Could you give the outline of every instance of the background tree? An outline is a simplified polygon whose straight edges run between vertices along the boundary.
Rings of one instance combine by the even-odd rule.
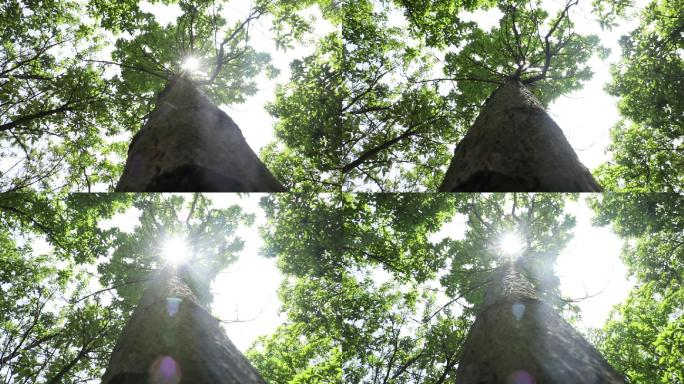
[[[684,29],[683,2],[676,1],[652,1],[643,10],[633,11],[632,1],[595,1],[598,13],[605,24],[609,25],[621,17],[639,17],[640,23],[637,28],[621,38],[622,60],[611,68],[613,79],[606,89],[611,95],[619,97],[618,109],[622,118],[611,131],[612,142],[609,149],[614,159],[601,166],[597,173],[602,181],[613,190],[664,192],[681,192],[684,179],[681,170],[684,164],[684,149],[681,144],[684,133],[684,124],[681,117],[684,113],[684,84],[682,78],[684,71],[684,60],[681,55],[684,44],[682,33]]]
[[[292,40],[307,44],[316,44],[316,50],[311,54],[303,58],[293,60],[290,65],[291,75],[289,82],[276,88],[275,99],[267,108],[269,113],[278,120],[274,128],[275,140],[262,149],[261,156],[277,178],[291,191],[308,192],[316,191],[321,192],[339,190],[341,183],[341,176],[339,172],[341,135],[345,130],[340,114],[342,91],[343,57],[341,35],[341,26],[349,2],[329,0],[310,0],[295,2],[283,1],[277,9],[291,9],[314,4],[318,6],[325,20],[319,23],[330,23],[333,29],[325,35],[310,26],[306,28],[295,28]],[[295,25],[300,25],[300,21],[290,22]]]
[[[610,318],[599,332],[595,335],[597,344],[609,361],[626,375],[631,383],[678,383],[684,380],[682,348],[684,341],[684,286],[681,271],[684,266],[683,235],[684,223],[683,219],[684,200],[679,194],[635,194],[608,195],[594,201],[598,224],[606,225],[611,224],[614,231],[625,238],[622,258],[636,284],[625,301],[614,308]]]
[[[397,9],[381,2],[362,2],[356,4],[347,11],[343,30],[345,66],[344,74],[347,88],[342,110],[344,119],[347,123],[342,143],[343,153],[342,168],[345,178],[345,190],[377,188],[383,191],[411,189],[432,179],[434,169],[449,160],[450,155],[442,143],[454,132],[449,128],[455,126],[449,103],[442,98],[435,87],[425,82],[435,63],[422,45],[413,39],[405,29],[393,24]]]
[[[301,60],[295,60],[291,65],[292,74],[290,82],[286,85],[278,87],[275,100],[268,108],[270,114],[278,119],[274,132],[278,140],[271,143],[261,151],[262,157],[277,178],[294,191],[329,191],[341,188],[339,169],[340,155],[340,136],[345,130],[340,115],[341,64],[342,60],[341,49],[342,43],[337,32],[333,32],[320,39],[317,52]]]
[[[0,380],[10,383],[49,383],[78,382],[99,376],[100,363],[106,359],[116,337],[116,331],[121,325],[120,316],[102,303],[99,297],[80,299],[90,291],[94,268],[84,268],[106,252],[117,231],[98,228],[100,221],[129,206],[130,197],[123,195],[75,195],[65,198],[34,194],[3,194],[0,198],[0,218],[2,222],[0,260],[0,306]],[[48,252],[33,249],[38,239],[42,239],[52,247]]]
[[[341,199],[337,194],[280,194],[269,196],[261,201],[261,205],[267,216],[268,224],[261,232],[265,242],[264,255],[278,258],[278,264],[284,276],[279,292],[283,312],[287,314],[287,320],[271,336],[259,338],[247,355],[268,382],[301,383],[343,383],[343,367],[348,325],[330,316],[330,312],[351,310],[346,293],[349,288],[343,274],[345,260],[339,256],[342,238]]]
[[[84,12],[79,2],[64,0],[38,2],[18,0],[12,0],[4,3],[0,13],[0,33],[3,43],[0,49],[0,141],[2,149],[0,155],[0,191],[13,191],[32,187],[43,189],[71,188],[108,180],[107,170],[112,165],[105,159],[97,159],[92,153],[110,150],[103,136],[107,129],[101,126],[112,117],[105,105],[112,87],[104,81],[102,69],[84,59],[93,57],[103,44],[93,25],[84,19]],[[91,175],[93,167],[104,173],[101,179]],[[62,177],[66,169],[68,176]]]

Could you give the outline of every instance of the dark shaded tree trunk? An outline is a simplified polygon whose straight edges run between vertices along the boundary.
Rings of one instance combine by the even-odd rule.
[[[465,341],[457,373],[456,384],[516,383],[521,384],[566,384],[570,383],[585,384],[625,383],[624,379],[610,366],[597,350],[556,313],[552,307],[541,301],[529,281],[510,264],[500,269],[490,285],[479,313]]]
[[[198,302],[196,297],[173,269],[166,267],[145,291],[131,318],[124,329],[111,356],[108,368],[102,380],[102,384],[141,384],[145,383],[166,384],[190,383],[265,384],[263,379],[228,338],[217,320],[204,308]]]
[[[134,137],[129,147],[128,157],[123,174],[116,188],[117,192],[278,192],[286,190],[249,147],[237,125],[205,95],[188,80],[182,77],[171,82],[158,96],[156,107],[145,125]]]
[[[520,81],[508,80],[495,91],[485,104],[475,122],[466,135],[458,144],[439,191],[486,192],[546,191],[551,192],[597,192],[602,190],[588,170],[580,161],[559,127],[546,112],[535,96]]]

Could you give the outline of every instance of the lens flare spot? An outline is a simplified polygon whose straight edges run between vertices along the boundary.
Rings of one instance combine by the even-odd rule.
[[[168,297],[167,300],[167,311],[169,316],[172,317],[177,313],[179,308],[179,304],[183,301],[182,300],[181,298],[172,297]]]
[[[517,370],[508,375],[506,380],[506,384],[537,384],[534,378],[531,374],[524,370]]]
[[[159,384],[178,384],[181,379],[181,373],[180,368],[174,359],[169,356],[163,356],[156,359],[152,364],[150,368],[150,383]]]
[[[517,302],[517,303],[512,304],[512,312],[516,319],[516,320],[520,320],[523,316],[525,312],[525,305],[522,303]]]

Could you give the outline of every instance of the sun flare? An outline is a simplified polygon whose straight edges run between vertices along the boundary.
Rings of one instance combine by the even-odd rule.
[[[189,257],[189,252],[188,247],[184,239],[175,237],[166,241],[163,247],[163,258],[172,265],[176,266],[187,260]]]
[[[525,244],[518,234],[511,232],[509,232],[502,235],[499,240],[498,245],[499,250],[507,256],[512,257],[518,256],[525,248]]]
[[[194,57],[191,56],[184,59],[182,64],[182,68],[189,71],[194,71],[198,69],[200,64],[198,59]]]

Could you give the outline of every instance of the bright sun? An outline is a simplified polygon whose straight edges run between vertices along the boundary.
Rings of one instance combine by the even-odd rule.
[[[166,241],[163,248],[163,258],[173,265],[176,266],[183,262],[187,260],[189,256],[189,251],[186,243],[184,239],[175,237]]]
[[[190,71],[193,71],[198,69],[199,65],[199,60],[191,56],[186,58],[185,58],[182,64],[183,69]]]
[[[502,235],[498,242],[498,246],[501,251],[509,257],[516,256],[524,250],[525,244],[521,238],[515,233],[509,232]]]

